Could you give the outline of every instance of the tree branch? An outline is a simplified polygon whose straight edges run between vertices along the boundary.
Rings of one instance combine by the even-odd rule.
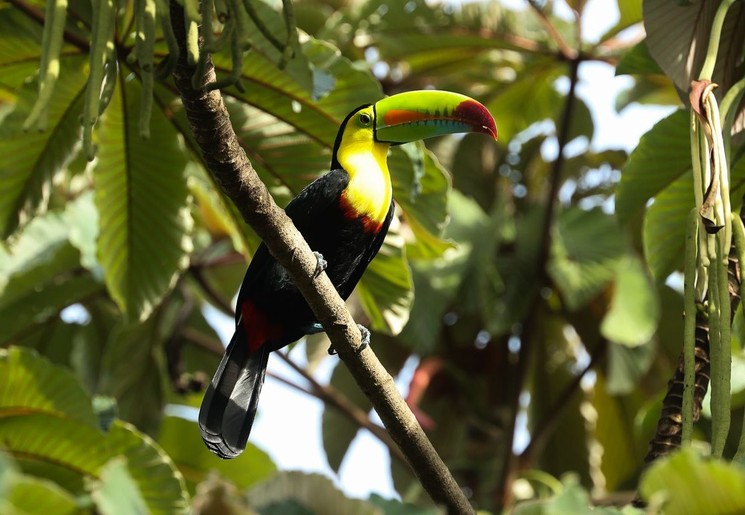
[[[243,217],[263,240],[272,254],[287,271],[327,333],[333,345],[360,387],[370,400],[393,439],[402,451],[423,486],[435,503],[444,505],[450,513],[473,513],[473,509],[397,390],[392,379],[369,347],[360,351],[361,337],[359,329],[326,274],[315,275],[316,259],[309,247],[282,209],[277,206],[256,173],[237,140],[219,91],[194,90],[190,80],[195,69],[186,62],[184,19],[183,7],[171,0],[171,15],[175,35],[182,50],[174,76],[192,131],[206,162],[218,185],[235,204]],[[210,59],[204,77],[199,78],[201,86],[216,79],[214,69]]]

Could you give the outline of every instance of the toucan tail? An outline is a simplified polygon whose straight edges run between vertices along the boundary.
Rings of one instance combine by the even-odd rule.
[[[261,389],[264,382],[269,352],[266,345],[262,345],[254,352],[250,351],[243,327],[240,323],[203,398],[198,419],[201,435],[208,448],[215,454],[224,459],[234,458],[244,450],[255,416]]]

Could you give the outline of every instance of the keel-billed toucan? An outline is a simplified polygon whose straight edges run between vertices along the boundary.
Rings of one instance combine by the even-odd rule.
[[[471,98],[456,93],[428,90],[398,94],[353,110],[342,123],[334,145],[330,171],[307,186],[286,206],[286,212],[313,250],[342,298],[348,297],[382,244],[393,215],[392,190],[386,159],[389,146],[450,133],[481,132],[496,138],[497,132],[493,118],[484,106]],[[284,270],[262,244],[255,254],[246,273],[238,296],[234,334],[204,398],[199,415],[199,426],[206,445],[221,458],[231,458],[240,454],[245,447],[254,418],[270,352],[283,347],[307,334],[322,330],[305,301]]]

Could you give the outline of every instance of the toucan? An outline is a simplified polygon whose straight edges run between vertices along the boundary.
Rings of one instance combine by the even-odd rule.
[[[352,292],[367,267],[381,247],[394,213],[391,180],[387,164],[387,154],[390,146],[446,134],[472,132],[483,133],[497,139],[495,120],[482,104],[464,95],[446,91],[424,90],[400,93],[353,110],[342,122],[333,147],[330,170],[304,188],[286,207],[286,212],[316,255],[319,273],[324,270],[342,298],[346,299]],[[220,458],[237,457],[245,448],[254,419],[270,353],[303,337],[324,330],[286,272],[262,243],[255,253],[243,279],[237,300],[234,334],[203,399],[198,419],[201,435],[208,448]],[[364,346],[369,340],[369,332],[362,329]]]

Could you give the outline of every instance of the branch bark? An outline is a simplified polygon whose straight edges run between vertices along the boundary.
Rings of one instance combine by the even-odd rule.
[[[367,395],[393,439],[404,454],[422,485],[435,503],[445,506],[450,514],[473,513],[473,509],[448,469],[440,458],[396,388],[393,380],[369,347],[360,352],[361,336],[357,325],[325,273],[315,276],[316,259],[308,245],[281,208],[277,206],[256,173],[239,143],[231,125],[227,111],[219,92],[193,89],[191,82],[195,69],[186,62],[184,15],[182,7],[175,1],[170,1],[174,33],[181,48],[179,61],[174,72],[174,79],[187,114],[193,134],[202,152],[205,163],[223,192],[234,202],[244,219],[265,242],[270,252],[287,271],[326,331],[334,347],[363,392]],[[203,78],[199,78],[201,86],[215,80],[215,70],[210,60]]]

